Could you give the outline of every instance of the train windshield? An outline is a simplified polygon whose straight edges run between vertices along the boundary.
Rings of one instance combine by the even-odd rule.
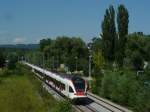
[[[76,91],[84,91],[85,89],[85,81],[83,79],[79,78],[74,78],[73,81]]]

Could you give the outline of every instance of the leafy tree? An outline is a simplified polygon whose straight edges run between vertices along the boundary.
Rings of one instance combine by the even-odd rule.
[[[44,39],[40,40],[40,49],[42,52],[45,47],[46,46],[50,45],[52,40],[50,39]]]
[[[103,50],[104,56],[106,59],[110,61],[113,60],[115,53],[115,44],[116,46],[115,42],[117,37],[116,36],[115,18],[115,11],[113,7],[114,6],[110,6],[108,10],[107,8],[104,16],[104,19],[102,23],[102,35],[101,33],[103,44]]]
[[[104,58],[101,51],[97,51],[99,52],[94,52],[93,55],[93,63],[94,63],[96,68],[101,69],[102,69],[105,63]]]
[[[127,60],[129,60],[128,64],[129,63],[127,66],[130,65],[129,68],[130,66],[134,67],[135,70],[140,69],[143,67],[143,61],[149,61],[150,59],[149,57],[150,41],[149,37],[148,37],[143,34],[144,35],[140,35],[137,33],[133,33],[129,35],[128,35],[125,51],[125,55]],[[136,67],[136,66],[140,66],[141,67]],[[135,64],[132,63],[134,62]]]
[[[96,51],[95,52],[99,50],[102,50],[102,39],[100,38],[94,37],[92,40],[91,47],[92,51]]]
[[[132,60],[133,66],[135,70],[142,70],[143,68],[143,62],[144,64],[143,59],[141,55],[138,51],[135,51],[132,56]]]
[[[140,87],[140,90],[139,88],[137,95],[136,93],[135,104],[133,107],[134,110],[138,112],[149,112],[150,110],[150,99],[149,101],[150,98],[150,94],[149,96],[150,92],[150,87],[148,86],[149,87],[144,86],[146,87]]]
[[[0,68],[3,67],[4,67],[5,62],[5,58],[2,52],[0,52]]]
[[[86,71],[87,69],[87,65],[86,67],[88,60],[88,51],[87,47],[85,43],[81,38],[77,37],[72,37],[72,38],[65,36],[61,36],[63,37],[58,37],[54,40],[51,40],[51,44],[44,44],[46,43],[50,43],[50,40],[48,39],[44,39],[40,41],[40,43],[42,47],[43,50],[42,51],[45,55],[45,65],[48,65],[48,62],[51,62],[52,68],[58,68],[61,63],[62,65],[62,63],[68,66],[69,70],[74,71],[76,67],[75,65],[76,61],[75,57],[78,57],[77,63],[78,65],[78,70],[82,70]]]
[[[9,60],[8,65],[9,70],[10,69],[12,69],[16,68],[16,64],[18,60],[18,57],[16,53],[11,53],[8,57],[8,62]]]
[[[117,21],[118,29],[119,43],[118,41],[119,46],[118,44],[119,52],[117,55],[117,61],[120,66],[124,65],[123,64],[123,59],[125,56],[125,47],[127,39],[128,30],[129,16],[128,11],[125,7],[125,6],[121,4],[118,8]]]

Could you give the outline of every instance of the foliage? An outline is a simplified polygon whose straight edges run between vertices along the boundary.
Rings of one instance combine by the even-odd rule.
[[[92,88],[91,86],[92,93],[100,95],[102,93],[100,92],[101,86],[101,82],[103,75],[101,72],[97,72],[97,74],[95,73],[93,77],[93,81],[92,79],[91,84]]]
[[[140,88],[138,92],[138,95],[137,93],[135,100],[136,98],[135,103],[134,107],[133,105],[135,111],[140,112],[149,112],[150,110],[150,99],[149,101],[150,97],[150,94],[149,96],[150,92],[150,86],[147,87],[141,88]]]
[[[96,51],[102,50],[102,39],[97,37],[95,37],[92,39],[91,46],[92,51],[98,52]]]
[[[16,66],[17,60],[18,62],[18,57],[16,53],[10,53],[8,57],[8,66],[7,64],[9,70],[10,69],[14,69]]]
[[[29,54],[28,55],[27,57],[30,57],[31,61],[35,60],[34,62],[36,65],[37,61],[42,60],[42,64],[43,62],[45,67],[47,67],[53,69],[58,69],[60,65],[60,64],[64,64],[68,67],[70,71],[74,71],[76,68],[75,62],[76,63],[77,63],[78,70],[83,70],[85,73],[87,69],[87,66],[84,65],[87,65],[88,61],[88,50],[85,43],[81,38],[75,37],[70,38],[70,37],[63,36],[61,37],[57,37],[57,38],[53,40],[49,39],[44,39],[40,41],[41,50],[40,54],[41,52],[42,57],[36,54],[37,51]],[[74,58],[77,57],[77,60]],[[44,62],[43,61],[44,59]]]
[[[3,67],[4,67],[5,62],[5,58],[3,53],[4,52],[0,51],[0,68]]]
[[[47,112],[51,111],[55,108],[54,105],[56,105],[56,102],[48,92],[42,87],[42,83],[37,80],[33,73],[31,73],[27,67],[20,64],[17,64],[17,68],[12,70],[8,70],[7,68],[7,73],[11,74],[6,77],[2,77],[0,76],[1,83],[0,86],[0,107],[1,111],[6,112],[4,111],[11,112],[22,112],[20,111],[29,112]],[[20,69],[19,70],[19,71],[16,70]],[[10,71],[12,72],[9,72]]]
[[[40,96],[35,94],[37,93],[33,90],[31,85],[25,77],[20,77],[16,76],[14,77],[10,77],[6,79],[3,79],[3,82],[0,88],[2,92],[1,91],[0,98],[1,96],[0,105],[1,111],[6,111],[11,112],[16,111],[14,112],[26,111],[24,112],[29,111],[27,112],[37,111],[37,112],[41,111],[41,112],[45,110],[42,106],[44,106],[42,101],[38,99],[36,99]],[[2,101],[5,100],[5,102]]]
[[[125,48],[127,37],[126,37],[128,33],[128,29],[129,17],[128,12],[124,5],[119,5],[118,9],[117,18],[117,22],[118,34],[116,33],[115,16],[115,11],[113,7],[114,6],[110,6],[108,10],[107,8],[104,16],[104,20],[102,22],[102,35],[101,33],[102,41],[102,48],[104,56],[104,58],[108,61],[117,61],[117,62],[121,67],[123,64],[123,60],[125,56]]]
[[[102,23],[102,35],[101,33],[103,44],[103,51],[105,58],[106,59],[110,61],[113,60],[115,51],[115,41],[117,37],[116,36],[115,18],[115,11],[113,7],[114,6],[110,6],[108,10],[107,8],[104,16],[104,19]]]
[[[104,97],[110,99],[115,102],[119,103],[119,104],[127,106],[138,112],[148,112],[150,108],[149,105],[150,105],[149,98],[148,94],[150,94],[150,88],[149,90],[150,85],[145,85],[144,83],[146,80],[144,75],[140,77],[137,78],[135,73],[131,71],[124,69],[126,70],[116,72],[112,72],[110,71],[106,73],[102,79],[101,88],[100,94]],[[142,82],[141,80],[142,78]]]
[[[105,63],[104,58],[101,51],[97,51],[99,52],[94,52],[93,55],[93,63],[94,63],[96,68],[101,69],[102,69]]]
[[[125,47],[127,39],[128,30],[129,16],[128,11],[125,7],[125,6],[121,4],[118,8],[117,20],[118,30],[118,36],[119,40],[118,44],[119,42],[118,46],[119,50],[118,51],[119,53],[117,55],[117,61],[120,66],[124,65],[123,64],[123,60],[125,56]]]
[[[133,64],[134,69],[137,70],[142,70],[143,68],[143,63],[144,65],[143,59],[141,55],[138,51],[136,51],[131,54],[133,54],[131,59]]]
[[[134,33],[129,35],[128,35],[126,47],[125,51],[126,59],[129,60],[128,65],[126,66],[134,65],[132,66],[136,69],[134,70],[143,69],[143,62],[146,61],[148,62],[150,59],[149,52],[150,38],[145,35],[139,35],[138,33]]]
[[[72,112],[72,107],[69,101],[62,101],[58,103],[55,108],[54,112]]]
[[[45,47],[45,46],[49,46],[50,45],[52,40],[50,39],[44,39],[40,40],[40,50],[43,51]]]

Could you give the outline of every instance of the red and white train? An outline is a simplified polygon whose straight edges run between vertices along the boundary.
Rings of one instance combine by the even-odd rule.
[[[39,77],[43,79],[43,77],[46,83],[47,83],[58,91],[62,94],[68,98],[73,100],[76,99],[80,99],[85,98],[88,96],[86,95],[87,89],[87,84],[85,80],[80,77],[72,75],[67,75],[54,73],[47,70],[41,68],[35,65],[25,62],[22,62],[32,68],[35,72],[39,74]]]

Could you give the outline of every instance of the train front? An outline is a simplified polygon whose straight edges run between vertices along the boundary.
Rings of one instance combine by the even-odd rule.
[[[72,79],[72,83],[73,87],[69,87],[69,92],[72,92],[71,96],[70,97],[70,98],[75,100],[78,99],[83,99],[87,97],[86,93],[87,95],[86,91],[87,93],[87,84],[85,80],[79,77],[73,77]]]

